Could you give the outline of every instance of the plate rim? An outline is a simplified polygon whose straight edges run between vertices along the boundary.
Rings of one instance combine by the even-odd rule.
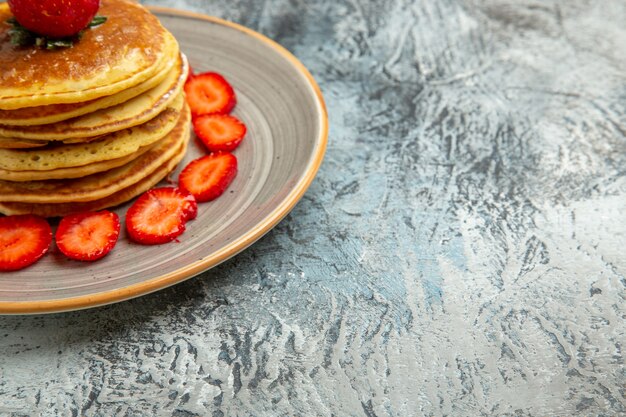
[[[164,14],[201,20],[229,27],[242,32],[266,44],[290,62],[305,78],[315,94],[316,102],[320,115],[320,136],[316,138],[319,143],[309,160],[309,167],[300,180],[292,188],[285,198],[258,224],[238,239],[234,240],[220,250],[212,253],[175,271],[128,286],[102,292],[75,297],[36,301],[0,301],[0,315],[55,313],[86,309],[120,302],[161,290],[191,278],[223,262],[239,253],[254,243],[280,222],[293,208],[303,196],[315,177],[323,161],[327,145],[329,127],[328,114],[321,90],[307,68],[290,52],[284,47],[263,34],[239,24],[217,17],[191,11],[161,6],[145,6],[154,14]]]

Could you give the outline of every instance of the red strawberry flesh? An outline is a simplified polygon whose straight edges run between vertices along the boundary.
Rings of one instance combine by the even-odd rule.
[[[120,225],[119,216],[115,213],[106,210],[98,212],[93,212],[79,213],[66,216],[60,222],[55,237],[57,246],[61,252],[71,259],[86,261],[93,261],[102,258],[111,251],[117,242],[120,230]]]
[[[195,74],[188,79],[184,87],[188,104],[194,117],[206,114],[211,114],[215,113],[226,114],[230,112],[236,104],[236,97],[232,87],[224,77],[217,73],[213,72],[205,72],[207,73]]]
[[[196,217],[197,213],[197,204],[191,194],[178,188],[170,187],[163,187],[150,190],[139,197],[128,210],[126,216],[126,228],[130,238],[135,242],[148,245],[165,243],[173,240],[185,231],[185,222]]]
[[[233,116],[220,114],[213,114],[196,117],[193,121],[194,132],[210,152],[231,152],[238,147],[245,135],[247,130],[246,126],[240,120]]]
[[[18,215],[14,216],[0,217],[0,271],[12,271],[24,268],[38,261],[49,249],[52,238],[52,232],[50,226],[45,219],[32,215]]]
[[[38,34],[55,38],[60,38],[72,36],[84,29],[91,22],[98,10],[100,5],[100,0],[9,0],[8,3],[12,13],[18,22],[27,29]]]
[[[190,162],[182,171],[179,176],[179,187],[193,194],[198,202],[204,202],[213,200],[222,195],[233,180],[237,173],[237,159],[232,153],[213,153],[212,154],[199,158]]]

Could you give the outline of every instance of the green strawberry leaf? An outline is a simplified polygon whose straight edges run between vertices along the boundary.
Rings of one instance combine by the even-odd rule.
[[[107,18],[108,17],[102,16],[95,16],[91,22],[89,23],[87,27],[91,28],[92,27],[98,26],[106,22]]]
[[[77,35],[65,38],[53,38],[42,36],[30,31],[19,24],[15,18],[11,17],[5,21],[13,27],[8,32],[10,40],[13,45],[25,47],[34,45],[41,48],[49,50],[72,47],[75,41],[77,41],[82,37],[84,30],[79,32]],[[88,24],[87,28],[92,28],[100,25],[106,22],[107,18],[104,16],[95,16],[93,20]]]

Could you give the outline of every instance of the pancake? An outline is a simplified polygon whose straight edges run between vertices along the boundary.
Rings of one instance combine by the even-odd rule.
[[[78,178],[112,169],[121,166],[130,162],[137,158],[154,146],[153,144],[142,147],[132,154],[119,158],[92,163],[83,166],[62,168],[44,171],[12,171],[0,169],[0,180],[13,181],[17,182],[36,181],[55,179],[65,179]]]
[[[35,46],[27,47],[16,47],[10,43],[9,32],[11,25],[0,24],[0,109],[8,110],[52,104],[83,102],[110,95],[139,84],[155,75],[170,50],[178,48],[176,40],[160,23],[158,19],[142,6],[127,0],[102,0],[99,14],[108,17],[104,24],[85,30],[82,37],[72,47],[53,50],[46,50]],[[0,22],[4,22],[12,16],[7,3],[0,3]]]
[[[160,84],[146,92],[123,103],[68,120],[46,125],[34,126],[0,126],[0,136],[5,137],[35,140],[65,140],[69,138],[84,138],[98,136],[141,124],[153,118],[171,103],[181,92],[188,73],[188,65],[186,59],[178,55],[175,66]]]
[[[11,138],[6,138],[0,137],[0,149],[16,149],[33,148],[46,146],[47,142],[41,141],[35,141],[27,139]]]
[[[54,123],[76,117],[119,104],[139,95],[155,87],[162,82],[173,68],[176,63],[176,54],[173,54],[164,61],[162,67],[154,76],[136,86],[131,87],[115,94],[84,102],[60,104],[53,104],[35,107],[28,107],[12,110],[0,110],[0,125],[19,126],[27,126],[40,125]]]
[[[125,165],[103,172],[76,179],[22,182],[0,181],[0,199],[3,203],[10,202],[35,203],[64,203],[85,202],[103,199],[140,181],[179,154],[181,148],[186,146],[189,138],[190,124],[190,112],[186,104],[175,128],[162,140],[142,155]]]
[[[136,183],[128,187],[114,193],[107,197],[87,202],[72,203],[40,204],[8,202],[6,203],[0,202],[0,213],[7,215],[29,214],[33,214],[45,217],[60,217],[75,213],[89,211],[95,211],[118,206],[147,191],[156,185],[170,173],[183,158],[185,156],[189,135],[189,129],[187,129],[186,138],[182,146],[177,152],[175,156]]]
[[[184,97],[181,93],[171,105],[153,119],[141,125],[115,132],[88,143],[57,145],[50,145],[46,147],[20,150],[16,149],[0,149],[0,168],[11,171],[44,171],[63,168],[82,166],[92,163],[124,157],[135,152],[141,147],[154,143],[169,133],[177,125],[184,103]]]

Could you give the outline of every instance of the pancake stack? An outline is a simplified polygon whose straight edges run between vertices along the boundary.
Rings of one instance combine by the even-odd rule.
[[[160,23],[156,17],[140,5],[124,0],[102,0],[99,14],[107,17],[105,24],[85,30],[72,47],[48,50],[35,46],[22,47],[11,44],[9,33],[10,26],[3,23],[11,16],[7,3],[0,4],[0,212],[8,215],[31,213],[47,217],[63,216],[73,212],[97,210],[121,204],[144,192],[162,180],[180,161],[185,153],[190,134],[190,113],[183,95],[183,86],[188,74],[188,65],[174,37]]]

